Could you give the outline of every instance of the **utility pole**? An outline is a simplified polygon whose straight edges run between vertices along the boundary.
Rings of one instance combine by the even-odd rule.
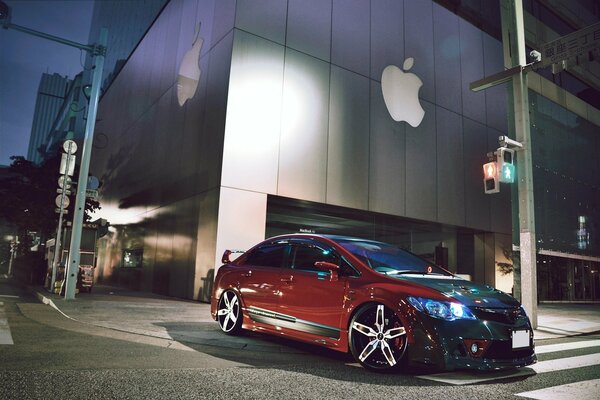
[[[521,302],[529,317],[533,327],[537,328],[537,272],[534,195],[532,153],[527,76],[524,70],[512,76],[512,100],[514,111],[515,135],[517,141],[523,144],[523,148],[519,150],[516,159],[516,165],[518,173],[518,181],[517,185],[518,193],[519,234],[520,273],[520,282]],[[507,69],[527,64],[522,0],[501,0],[501,13],[504,56],[504,65]]]
[[[10,10],[7,4],[0,0],[0,26],[5,29],[12,29],[83,50],[91,54],[95,59],[90,101],[88,107],[86,126],[77,189],[77,195],[75,204],[69,255],[69,261],[65,272],[66,280],[65,300],[75,299],[75,287],[79,268],[81,236],[83,224],[87,184],[95,124],[105,57],[108,32],[104,27],[100,29],[99,43],[91,45],[86,45],[11,23],[10,18]]]
[[[474,91],[483,90],[499,84],[508,82],[512,82],[511,101],[514,111],[514,126],[516,141],[519,145],[517,151],[516,164],[517,176],[518,204],[513,206],[513,213],[518,212],[518,237],[513,236],[513,242],[519,241],[512,247],[519,250],[520,276],[515,272],[515,285],[520,278],[520,287],[514,290],[520,292],[520,300],[530,319],[533,327],[537,328],[537,273],[533,178],[532,155],[527,78],[527,72],[536,69],[539,60],[528,65],[526,58],[525,37],[522,0],[502,0],[500,4],[501,10],[502,38],[504,53],[504,64],[505,70],[470,84],[470,88]],[[517,197],[513,195],[513,203]]]
[[[102,27],[98,44],[92,52],[95,58],[94,71],[92,81],[92,89],[89,102],[83,147],[77,187],[77,193],[75,203],[68,263],[65,273],[66,281],[65,300],[73,300],[75,296],[76,283],[80,262],[80,250],[83,221],[84,216],[87,184],[95,124],[99,99],[102,78],[108,33],[106,29]]]

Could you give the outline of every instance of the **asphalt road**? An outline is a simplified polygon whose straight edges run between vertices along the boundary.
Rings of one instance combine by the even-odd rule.
[[[423,371],[400,374],[374,374],[357,366],[350,357],[318,348],[266,337],[261,340],[278,342],[290,347],[290,351],[274,353],[216,347],[177,342],[105,329],[69,320],[50,307],[39,303],[27,291],[9,286],[0,281],[0,344],[0,363],[0,399],[217,399],[383,399],[517,399],[516,394],[554,387],[566,392],[566,400],[600,399],[600,335],[537,341],[538,349],[555,343],[558,347],[544,347],[549,351],[538,355],[540,373],[530,371],[528,375],[463,385],[454,385],[421,377]],[[557,389],[549,393],[542,393],[540,398],[556,398]],[[490,375],[468,374],[471,379],[484,379]],[[583,348],[565,349],[565,343],[581,342],[569,346]],[[566,369],[570,362],[576,367]]]

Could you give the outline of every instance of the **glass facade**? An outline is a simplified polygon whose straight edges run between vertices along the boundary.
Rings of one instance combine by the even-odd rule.
[[[545,255],[538,255],[538,294],[540,301],[555,302],[595,302],[600,301],[600,262],[596,262],[588,260],[574,259]]]
[[[600,256],[600,161],[597,155],[600,149],[600,137],[598,133],[598,127],[536,93],[529,91],[532,123],[532,143],[533,153],[536,224],[538,247],[542,249],[593,256]]]

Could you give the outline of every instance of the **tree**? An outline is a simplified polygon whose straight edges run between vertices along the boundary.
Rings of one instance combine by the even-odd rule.
[[[19,237],[28,237],[27,232],[35,231],[44,239],[54,233],[57,228],[59,215],[55,211],[55,199],[57,195],[59,168],[61,156],[58,154],[46,160],[38,166],[21,156],[11,156],[12,163],[8,169],[8,174],[0,183],[0,220],[4,220],[15,225],[18,230]],[[90,214],[101,207],[98,201],[86,199],[84,219],[88,222],[91,218]],[[78,180],[75,176],[73,181]],[[72,196],[74,201],[74,192]]]

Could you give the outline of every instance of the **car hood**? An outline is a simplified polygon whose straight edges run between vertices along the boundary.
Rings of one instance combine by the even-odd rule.
[[[519,302],[511,296],[490,286],[475,283],[457,277],[414,274],[402,275],[396,278],[407,281],[433,289],[453,298],[468,307],[499,308],[512,308],[519,306]]]

